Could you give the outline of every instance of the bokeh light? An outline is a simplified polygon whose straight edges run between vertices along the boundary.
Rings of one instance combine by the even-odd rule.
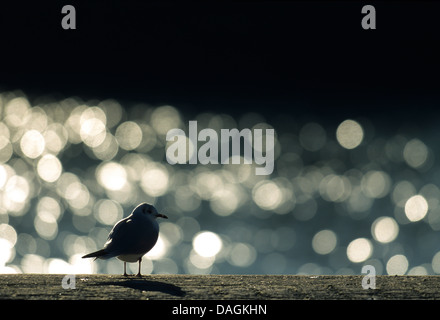
[[[166,254],[167,250],[167,242],[164,238],[163,236],[159,235],[156,245],[144,256],[148,257],[149,259],[156,260],[162,258]]]
[[[115,223],[123,218],[123,209],[119,203],[115,201],[107,199],[100,199],[95,205],[95,211],[94,209],[96,219],[101,223],[105,225],[113,226]]]
[[[5,105],[4,112],[4,119],[6,123],[12,128],[17,128],[22,126],[28,121],[28,117],[30,106],[28,100],[24,97],[14,97],[8,101]]]
[[[11,225],[2,223],[4,224],[0,224],[0,234],[2,239],[8,243],[7,246],[8,247],[13,248],[17,241],[17,235],[16,231]]]
[[[282,192],[276,183],[269,181],[260,181],[254,188],[252,194],[254,202],[261,208],[265,210],[273,210],[279,206],[282,201]]]
[[[368,197],[373,198],[381,198],[385,197],[388,193],[390,189],[391,185],[391,180],[389,176],[386,172],[382,171],[371,170],[366,173],[363,177],[361,182],[362,190]]]
[[[156,197],[163,195],[167,190],[169,182],[169,177],[168,172],[165,167],[159,164],[152,165],[147,165],[141,173],[141,178],[140,185],[142,189],[146,194],[151,196]]]
[[[357,122],[353,120],[344,120],[338,127],[336,132],[336,136],[337,140],[341,146],[347,149],[353,149],[360,145],[363,139],[364,133],[361,125]]]
[[[213,257],[219,253],[222,248],[222,241],[218,235],[212,232],[208,231],[204,231],[195,235],[193,241],[193,248],[197,254],[203,257]]]
[[[405,205],[407,200],[411,197],[416,194],[416,190],[414,186],[411,182],[407,181],[401,181],[396,184],[392,193],[392,199],[396,206],[401,207],[403,208]]]
[[[81,139],[87,146],[92,147],[97,147],[104,142],[107,133],[106,130],[106,116],[103,110],[99,108],[95,107],[89,107],[84,110],[81,115],[79,119],[80,126],[79,133]]]
[[[387,243],[391,242],[397,238],[399,231],[399,227],[397,223],[393,218],[389,217],[378,217],[373,223],[371,228],[372,234],[374,239],[382,243]]]
[[[212,198],[210,202],[210,207],[217,215],[222,216],[228,216],[235,212],[239,206],[242,193],[243,193],[241,189],[237,188],[234,184],[228,184],[223,186],[224,188],[215,193]]]
[[[97,168],[97,178],[99,183],[105,188],[111,190],[119,190],[123,188],[127,181],[127,174],[125,168],[121,165],[115,162],[108,162]]]
[[[399,254],[398,254],[393,256],[387,261],[386,267],[387,273],[390,275],[403,275],[407,272],[409,264],[407,259],[405,255]]]
[[[432,259],[432,261],[431,263],[433,271],[437,274],[440,274],[440,251],[439,251],[435,253]]]
[[[314,236],[312,240],[312,246],[315,252],[319,254],[324,255],[331,253],[335,248],[337,244],[337,236],[333,231],[329,230],[322,230],[317,233]]]
[[[425,163],[428,157],[428,149],[424,143],[418,139],[412,139],[406,144],[404,148],[403,153],[404,158],[408,165],[414,168],[418,168],[422,167]]]
[[[245,243],[235,243],[232,247],[229,253],[229,258],[228,260],[232,265],[240,267],[247,267],[251,265],[255,260],[257,256],[256,250],[250,245]]]
[[[345,177],[332,174],[329,174],[321,180],[319,187],[319,191],[322,198],[328,201],[335,202],[342,202],[346,200],[350,196],[351,192],[351,184],[349,180]]]
[[[365,261],[371,256],[373,249],[373,247],[371,241],[365,238],[359,238],[350,242],[348,246],[347,247],[347,256],[349,260],[353,262],[358,263]]]
[[[142,130],[139,125],[132,121],[127,121],[118,126],[116,131],[115,136],[121,148],[127,150],[132,150],[137,148],[141,144],[142,140]]]
[[[4,129],[0,134],[0,162],[7,162],[11,157],[13,153],[13,150],[12,145],[8,137],[7,138],[8,133]],[[2,124],[0,121],[0,125]]]
[[[58,158],[57,157],[50,154],[48,154],[44,156],[38,161],[37,168],[38,175],[44,180],[48,182],[55,182],[60,176],[62,172],[62,165]]]
[[[16,175],[12,175],[7,181],[3,189],[2,201],[2,205],[7,211],[10,215],[15,216],[20,216],[25,214],[24,209],[28,201],[28,198],[30,194],[30,186],[28,182],[24,177]]]
[[[67,143],[68,139],[68,134],[66,128],[62,124],[58,123],[51,123],[47,128],[43,135],[46,145],[47,151],[52,153],[57,154],[64,149]]]
[[[43,152],[45,148],[45,142],[44,138],[42,134],[36,130],[28,130],[22,137],[20,141],[20,146],[23,153],[23,154],[29,158],[34,159],[41,155]]]
[[[425,217],[428,211],[428,204],[426,200],[423,196],[419,195],[415,195],[408,199],[405,204],[405,212],[408,219],[413,222],[419,221]]]
[[[165,135],[170,130],[175,128],[179,128],[181,125],[181,120],[180,115],[177,109],[172,106],[167,105],[156,108],[152,113],[151,116],[151,125],[159,135]]]
[[[34,220],[34,226],[36,231],[40,237],[46,240],[53,240],[57,236],[58,230],[58,225],[56,219],[50,212],[44,211],[40,211]]]

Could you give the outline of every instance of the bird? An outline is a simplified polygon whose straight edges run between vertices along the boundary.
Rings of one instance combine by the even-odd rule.
[[[111,230],[105,243],[103,249],[82,256],[82,258],[109,259],[115,257],[124,262],[124,276],[127,276],[126,267],[126,262],[138,262],[139,266],[137,276],[141,278],[141,265],[142,257],[153,248],[157,241],[159,233],[159,225],[155,218],[159,218],[169,219],[166,215],[158,213],[156,209],[153,205],[144,202],[138,205],[129,216],[117,222]]]

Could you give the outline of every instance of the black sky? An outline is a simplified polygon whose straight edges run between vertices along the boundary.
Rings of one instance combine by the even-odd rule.
[[[190,111],[244,112],[253,110],[265,113],[286,112],[297,114],[309,112],[325,115],[352,114],[385,117],[391,115],[416,119],[418,114],[412,111],[413,105],[432,111],[438,106],[440,92],[439,79],[440,64],[438,2],[384,2],[347,1],[333,2],[266,1],[222,2],[69,1],[29,2],[0,3],[0,87],[4,90],[21,89],[31,95],[55,93],[101,99],[111,98],[156,104],[163,103],[176,104]],[[77,12],[77,30],[63,30],[61,26],[61,7],[66,4],[74,5]],[[361,29],[361,7],[366,4],[373,4],[377,12],[377,30]]]

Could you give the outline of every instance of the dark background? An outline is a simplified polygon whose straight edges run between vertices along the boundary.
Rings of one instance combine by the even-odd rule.
[[[324,119],[358,116],[381,119],[390,123],[434,121],[438,112],[440,57],[438,38],[440,29],[438,15],[440,4],[436,2],[407,1],[403,2],[329,1],[325,2],[307,1],[176,2],[114,1],[13,1],[0,3],[0,90],[22,89],[29,97],[47,94],[74,95],[92,99],[114,98],[129,102],[162,103],[176,105],[180,110],[190,113],[209,111],[239,114],[249,111],[270,114],[287,111],[293,115],[312,114]],[[362,30],[362,7],[367,4],[375,5],[377,15],[377,30]],[[67,4],[76,6],[77,30],[63,30],[61,8]]]

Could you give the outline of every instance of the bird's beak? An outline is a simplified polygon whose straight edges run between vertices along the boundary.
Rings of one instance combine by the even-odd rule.
[[[156,218],[159,217],[166,219],[168,219],[168,217],[166,215],[162,214],[158,214],[160,213],[156,214]]]

